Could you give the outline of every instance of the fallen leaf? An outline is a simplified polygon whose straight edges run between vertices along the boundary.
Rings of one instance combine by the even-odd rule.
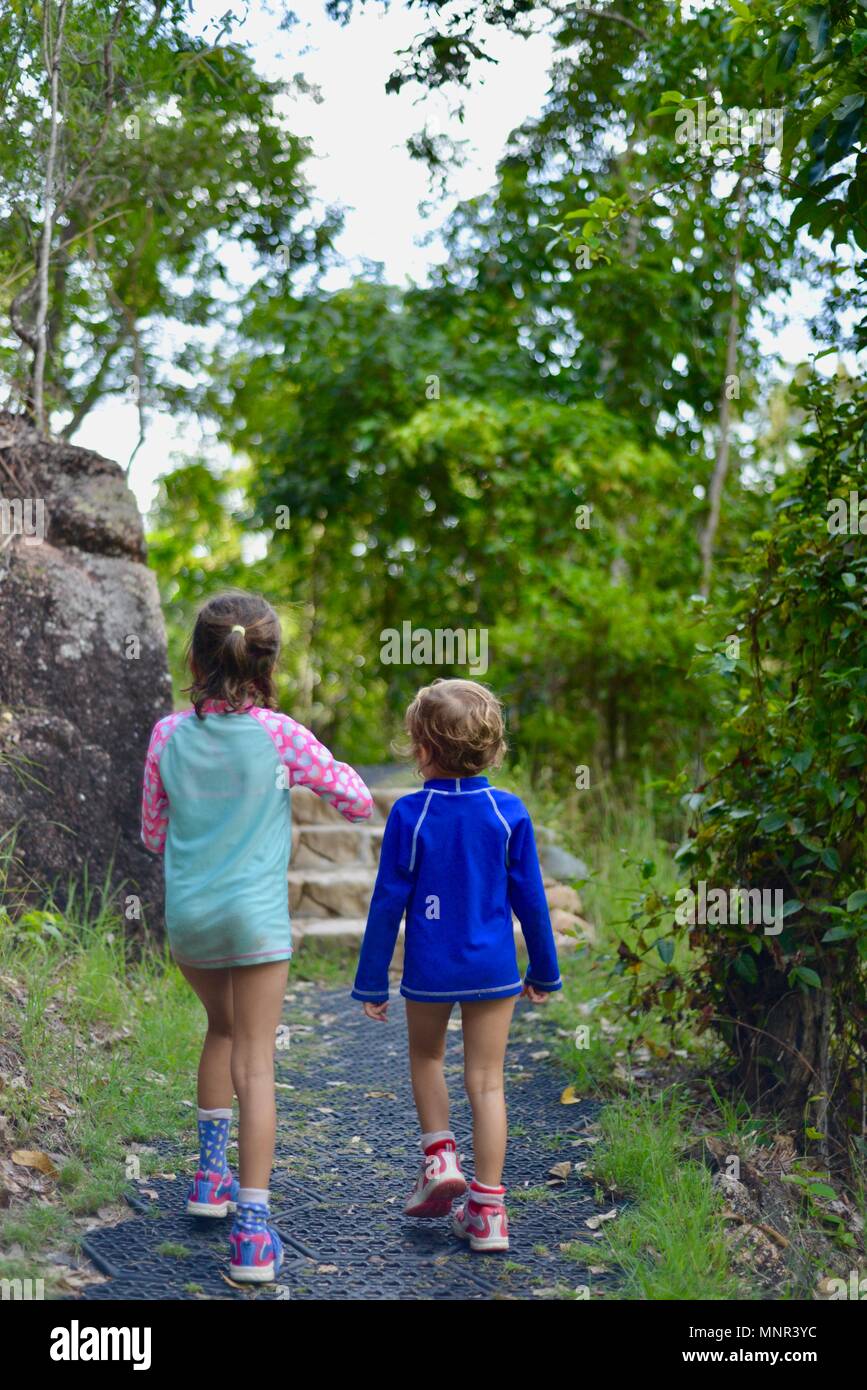
[[[317,1266],[317,1274],[333,1274],[338,1272],[338,1267],[335,1265],[324,1264]]]
[[[554,1165],[549,1169],[549,1175],[560,1180],[565,1182],[568,1178],[572,1170],[572,1164],[568,1160]]]
[[[560,1103],[564,1105],[571,1105],[581,1103],[581,1098],[577,1096],[573,1085],[569,1085],[563,1091],[560,1096]]]
[[[596,1231],[603,1222],[615,1219],[618,1213],[617,1208],[613,1208],[610,1212],[597,1214],[585,1221],[587,1228],[591,1230]]]
[[[376,1090],[372,1091],[364,1092],[364,1098],[377,1098],[398,1099],[395,1093],[388,1091],[381,1091]]]
[[[45,1152],[28,1150],[18,1150],[12,1153],[12,1162],[20,1166],[36,1169],[49,1176],[57,1177],[57,1170],[49,1156]]]

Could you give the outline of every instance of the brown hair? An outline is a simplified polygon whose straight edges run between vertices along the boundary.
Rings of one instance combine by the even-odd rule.
[[[276,689],[273,674],[279,653],[281,637],[279,620],[273,608],[260,596],[235,589],[222,593],[207,601],[198,613],[187,651],[187,659],[193,681],[188,689],[197,716],[202,718],[202,704],[211,699],[225,701],[233,712],[252,702],[276,709]]]
[[[407,709],[405,724],[411,743],[412,754],[417,757],[422,746],[427,750],[431,760],[445,772],[459,776],[475,776],[487,767],[499,765],[507,748],[501,703],[488,688],[470,680],[437,678],[432,684],[421,689]]]

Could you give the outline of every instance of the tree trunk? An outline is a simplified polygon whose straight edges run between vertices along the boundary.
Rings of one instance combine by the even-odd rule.
[[[756,959],[759,975],[755,984],[749,985],[730,974],[725,992],[724,1014],[718,1022],[738,1060],[738,1074],[747,1099],[758,1109],[779,1115],[800,1133],[807,1122],[824,1136],[819,1143],[824,1157],[828,1150],[827,1128],[831,1114],[840,1109],[831,1105],[831,1091],[846,1085],[846,1068],[838,1061],[832,1069],[832,1040],[841,1041],[834,1001],[834,980],[828,977],[822,988],[810,989],[789,986],[786,974],[767,953]]]
[[[42,434],[46,434],[46,418],[44,400],[44,384],[47,347],[47,326],[49,295],[49,266],[54,223],[55,175],[59,129],[59,101],[60,67],[68,0],[59,0],[57,11],[57,31],[52,39],[52,5],[46,0],[43,23],[43,45],[45,61],[50,81],[50,126],[44,185],[43,229],[39,249],[37,272],[36,307],[34,326],[35,348],[32,376],[32,400],[36,427]]]
[[[705,597],[709,596],[715,543],[720,520],[722,495],[729,465],[731,418],[731,401],[729,393],[729,381],[735,375],[739,334],[740,296],[737,278],[741,266],[744,225],[745,186],[742,175],[737,186],[738,222],[731,274],[731,289],[724,379],[720,395],[719,418],[719,433],[714,467],[709,488],[709,510],[700,543],[702,566],[701,592]]]

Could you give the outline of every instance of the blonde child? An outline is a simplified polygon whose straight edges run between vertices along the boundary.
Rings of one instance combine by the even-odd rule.
[[[402,917],[406,911],[404,968],[400,991],[406,1000],[411,1076],[425,1158],[405,1208],[407,1216],[431,1218],[449,1214],[454,1198],[468,1194],[452,1215],[453,1232],[477,1251],[508,1250],[508,1225],[502,1176],[507,1140],[504,1057],[516,997],[523,994],[537,1005],[562,986],[530,816],[518,796],[491,786],[483,770],[500,763],[505,748],[502,709],[491,691],[469,680],[437,680],[420,691],[407,711],[406,727],[424,787],[396,801],[386,824],[380,863],[352,993],[371,1020],[386,1021],[388,1006],[388,972]],[[447,1024],[455,1003],[460,1003],[465,1063],[465,1084],[473,1115],[474,1175],[468,1191],[449,1121],[449,1100],[443,1068]],[[523,981],[518,970],[512,913],[520,920],[530,964]]]

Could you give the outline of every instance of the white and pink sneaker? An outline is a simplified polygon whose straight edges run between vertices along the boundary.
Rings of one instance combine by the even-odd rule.
[[[509,1247],[508,1219],[504,1203],[505,1187],[487,1188],[473,1181],[469,1188],[467,1201],[459,1206],[452,1215],[453,1232],[460,1238],[469,1241],[472,1251],[507,1251]]]
[[[437,1139],[424,1148],[424,1157],[417,1181],[406,1203],[404,1210],[406,1215],[419,1218],[432,1218],[447,1215],[455,1198],[464,1194],[467,1189],[467,1182],[461,1170],[454,1137],[450,1136]]]

